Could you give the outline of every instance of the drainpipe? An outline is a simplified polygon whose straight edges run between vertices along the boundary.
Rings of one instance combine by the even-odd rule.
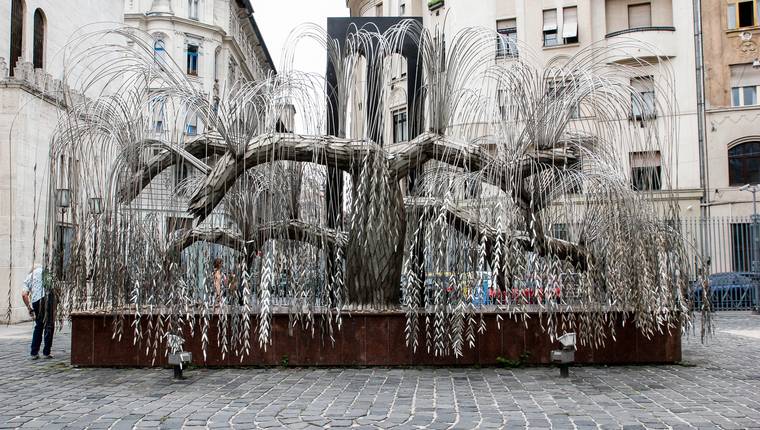
[[[705,80],[702,25],[701,0],[693,0],[693,10],[695,57],[696,75],[697,105],[698,137],[699,161],[700,188],[703,194],[701,198],[700,210],[701,226],[700,231],[702,256],[710,261],[709,258],[710,245],[706,241],[710,239],[706,233],[707,221],[710,212],[709,175],[709,169],[707,163],[707,141],[705,133]]]

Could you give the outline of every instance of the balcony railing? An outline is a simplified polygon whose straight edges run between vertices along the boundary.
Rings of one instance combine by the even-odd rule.
[[[647,27],[639,27],[620,30],[608,33],[605,37],[609,38],[626,34],[633,33],[641,32],[658,31],[675,31],[675,27],[671,26],[649,26]]]

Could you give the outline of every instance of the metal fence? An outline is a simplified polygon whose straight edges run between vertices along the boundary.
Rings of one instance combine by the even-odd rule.
[[[681,220],[681,227],[691,255],[690,279],[695,280],[702,262],[704,262],[710,275],[710,301],[714,310],[748,310],[757,308],[760,286],[760,274],[757,267],[753,267],[753,263],[760,259],[760,255],[753,255],[753,238],[760,237],[757,224],[753,226],[752,217],[710,217],[712,218],[686,219]],[[701,286],[694,285],[697,304],[701,304]],[[704,259],[701,263],[697,255],[702,255]]]

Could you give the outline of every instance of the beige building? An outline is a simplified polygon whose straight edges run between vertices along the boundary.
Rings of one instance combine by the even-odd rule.
[[[719,262],[722,254],[729,261],[732,270],[745,271],[752,270],[752,233],[751,216],[753,212],[752,196],[751,192],[740,190],[743,185],[760,183],[760,103],[757,98],[760,84],[760,3],[756,0],[701,0],[703,43],[705,110],[706,174],[706,205],[710,216],[728,218],[725,233],[728,238],[723,254],[719,251],[714,253]],[[759,229],[754,240],[760,241]],[[754,252],[760,252],[759,242]],[[753,260],[760,260],[757,254]]]
[[[29,318],[20,297],[20,286],[34,264],[42,264],[45,223],[36,221],[43,220],[47,206],[48,158],[51,138],[66,102],[62,96],[63,49],[72,36],[84,26],[94,29],[94,23],[107,23],[111,26],[123,20],[123,0],[7,0],[0,3],[0,70],[0,322],[10,316],[11,322]]]
[[[708,201],[710,214],[714,216],[747,216],[752,214],[752,194],[738,190],[743,184],[760,182],[760,103],[757,98],[760,83],[760,17],[757,0],[742,1],[732,0],[702,1],[702,19],[704,47],[706,122]]]

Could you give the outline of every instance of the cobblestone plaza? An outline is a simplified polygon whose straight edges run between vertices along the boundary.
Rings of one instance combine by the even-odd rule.
[[[29,361],[27,352],[32,327],[26,324],[0,327],[0,428],[244,428],[511,428],[675,428],[724,428],[729,429],[760,428],[760,316],[744,313],[722,313],[715,315],[716,335],[704,346],[695,336],[683,339],[683,364],[670,366],[574,367],[570,379],[558,379],[559,371],[552,367],[513,368],[260,368],[192,369],[186,373],[187,381],[173,382],[169,369],[140,369],[74,368],[69,365],[69,338],[67,329],[56,335],[52,360]]]

